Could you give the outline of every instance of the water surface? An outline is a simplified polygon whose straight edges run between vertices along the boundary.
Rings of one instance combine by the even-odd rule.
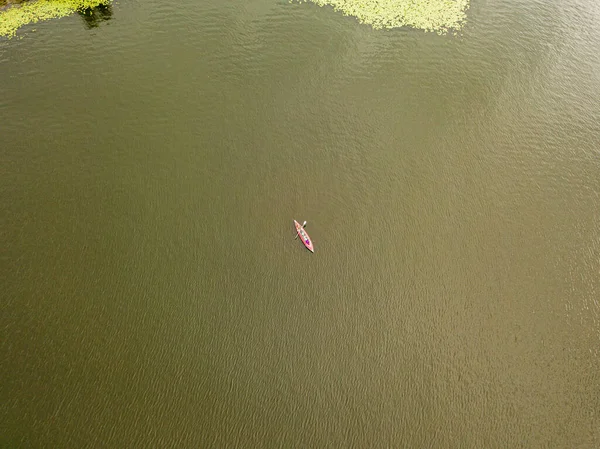
[[[411,30],[376,32],[326,8],[267,0],[166,3],[123,1],[91,26],[79,16],[38,24],[20,40],[0,41],[0,94],[2,257],[2,445],[13,447],[321,447],[597,448],[600,444],[600,74],[600,8],[592,0],[529,2],[510,0],[472,2],[467,26],[460,36],[439,36]],[[309,254],[294,237],[292,219],[307,220],[316,254]]]

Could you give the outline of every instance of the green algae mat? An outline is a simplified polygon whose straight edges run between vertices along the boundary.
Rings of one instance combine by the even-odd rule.
[[[83,11],[89,8],[93,8],[103,4],[108,4],[107,0],[36,0],[38,1],[26,2],[6,7],[5,11],[0,11],[0,36],[13,37],[18,29],[23,26],[52,18],[62,17],[73,14],[77,11]]]
[[[466,12],[469,6],[469,0],[296,0],[300,2],[311,2],[320,6],[330,6],[346,15],[356,17],[359,22],[371,25],[375,29],[385,29],[403,27],[408,27],[441,33],[451,30],[460,30],[466,17]],[[101,4],[106,4],[108,0],[37,0],[7,7],[4,11],[0,11],[0,36],[12,37],[21,26],[47,19],[66,16],[88,8],[93,8]]]
[[[375,29],[386,29],[402,27],[408,27],[441,33],[445,33],[451,30],[460,30],[464,22],[469,4],[469,0],[297,0],[301,2],[311,2],[321,6],[330,6],[346,15],[356,17],[359,22],[371,25]]]

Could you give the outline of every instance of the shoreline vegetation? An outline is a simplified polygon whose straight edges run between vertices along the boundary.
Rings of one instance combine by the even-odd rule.
[[[67,16],[78,12],[83,13],[104,5],[110,4],[112,0],[35,0],[31,1],[23,0],[0,0],[0,36],[9,38],[14,37],[18,29],[27,24],[33,24],[45,20]]]
[[[469,0],[290,0],[290,2],[306,3],[310,2],[322,7],[329,6],[345,15],[354,17],[361,23],[370,25],[375,29],[387,29],[407,27],[443,34],[453,31],[459,31],[462,27],[466,18],[466,12],[469,7]]]

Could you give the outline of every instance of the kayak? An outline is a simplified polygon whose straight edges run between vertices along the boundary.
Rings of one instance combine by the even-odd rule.
[[[294,224],[299,237],[302,241],[306,248],[312,252],[314,252],[313,244],[312,241],[306,232],[303,226],[299,224],[296,220],[294,220]]]

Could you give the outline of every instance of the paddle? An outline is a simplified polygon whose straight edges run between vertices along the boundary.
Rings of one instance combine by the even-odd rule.
[[[307,222],[308,221],[304,221],[304,222],[301,227],[302,228],[304,228],[306,226]],[[299,235],[298,232],[295,237],[295,239],[297,239]]]

